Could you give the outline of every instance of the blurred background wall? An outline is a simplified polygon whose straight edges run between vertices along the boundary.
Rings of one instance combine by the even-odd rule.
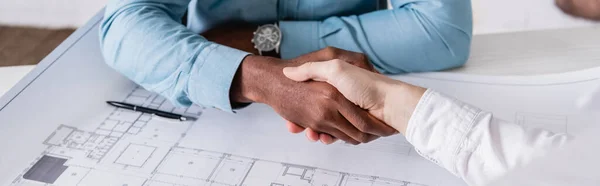
[[[479,34],[543,29],[571,27],[589,25],[590,23],[564,15],[554,6],[553,0],[472,0],[475,20],[475,32]],[[99,11],[104,6],[108,0],[0,0],[0,25],[28,26],[48,28],[74,28],[80,26]]]
[[[0,0],[0,24],[7,25],[29,26],[49,28],[62,28],[77,27],[83,24],[100,10],[105,5],[108,0]]]

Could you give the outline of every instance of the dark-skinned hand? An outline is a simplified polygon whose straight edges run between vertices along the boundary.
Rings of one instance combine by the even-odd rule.
[[[327,134],[352,144],[367,143],[381,136],[389,136],[398,132],[372,116],[366,111],[360,108],[349,101],[333,87],[328,84],[319,82],[296,82],[288,79],[283,75],[282,68],[290,66],[297,66],[307,62],[337,58],[347,60],[356,65],[369,69],[373,69],[364,56],[360,54],[329,47],[288,61],[270,57],[256,56],[249,56],[245,58],[238,70],[231,89],[231,100],[239,102],[253,102],[264,103],[270,106],[285,119],[304,128],[308,128],[319,133]]]
[[[393,134],[397,132],[344,98],[340,93],[328,84],[313,82],[301,83],[288,81],[282,73],[281,68],[288,66],[298,66],[307,62],[316,61],[323,61],[333,59],[341,59],[357,66],[371,71],[375,71],[365,55],[331,47],[327,48],[297,57],[297,58],[285,61],[280,59],[257,56],[250,56],[246,58],[240,67],[232,86],[232,100],[240,102],[259,102],[268,104],[283,117],[288,120],[287,124],[290,132],[297,133],[306,130],[308,138],[313,141],[321,139],[326,144],[332,143],[338,138],[353,144],[369,142],[379,137]],[[236,24],[217,27],[201,34],[210,41],[255,54],[258,53],[250,41],[256,26]],[[268,90],[275,92],[267,93],[263,92],[259,94],[256,88],[240,85],[251,84],[248,79],[255,79],[259,84],[262,80],[269,79],[261,84],[263,88],[276,87],[280,88]],[[247,65],[262,61],[261,69],[270,71],[252,75],[251,73],[257,70]],[[306,100],[318,102],[313,109],[307,109]],[[243,96],[244,92],[254,92],[255,96]],[[279,79],[282,84],[273,84],[265,82],[278,82]],[[305,92],[301,94],[292,94],[289,92],[301,92]],[[320,97],[313,98],[316,94]],[[305,117],[307,113],[311,117]],[[268,84],[274,86],[264,86]],[[260,99],[264,97],[269,99]]]
[[[333,59],[340,59],[358,67],[374,72],[376,72],[373,66],[369,61],[367,57],[363,54],[344,50],[332,47],[327,47],[323,49],[315,52],[314,52],[300,56],[294,59],[290,60],[296,67],[307,62],[321,61],[325,61]],[[334,143],[337,139],[330,135],[325,133],[321,133],[317,131],[312,128],[306,128],[300,125],[294,123],[290,121],[286,121],[286,125],[288,129],[291,133],[300,133],[305,131],[307,138],[311,141],[321,141],[326,144]]]

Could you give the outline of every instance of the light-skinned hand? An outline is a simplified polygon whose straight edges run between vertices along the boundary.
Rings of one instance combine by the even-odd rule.
[[[347,99],[368,112],[379,120],[383,121],[400,132],[405,133],[407,123],[418,102],[426,89],[391,79],[383,75],[371,72],[351,65],[341,60],[337,59],[323,62],[309,62],[297,67],[287,67],[283,69],[285,76],[295,81],[301,82],[310,80],[315,81],[326,82],[339,90]],[[323,135],[312,130],[306,129],[307,137],[312,141],[320,140],[326,143],[332,142],[329,136]],[[301,132],[302,130],[291,123],[287,123],[288,129],[292,132]]]

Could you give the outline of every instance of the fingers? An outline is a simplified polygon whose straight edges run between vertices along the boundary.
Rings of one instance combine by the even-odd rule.
[[[285,76],[295,81],[305,81],[309,80],[322,81],[328,81],[329,77],[336,75],[330,73],[335,72],[331,70],[334,59],[329,61],[321,62],[309,62],[305,63],[300,66],[296,67],[287,67],[282,70]]]
[[[303,63],[311,61],[324,61],[334,59],[337,57],[333,57],[335,52],[340,49],[330,47],[326,47],[326,48],[308,53],[297,57],[293,59],[291,59],[292,62],[299,63]]]
[[[306,131],[306,136],[309,140],[310,141],[314,142],[319,141],[320,137],[320,134],[312,129],[311,128],[307,128]]]
[[[367,70],[369,71],[378,73],[375,69],[373,65],[369,60],[365,54],[342,50],[338,52],[340,53],[339,57],[337,58],[350,64]]]
[[[296,133],[300,133],[305,130],[305,128],[298,125],[289,121],[286,121],[286,127],[287,127],[289,132],[296,134]]]
[[[367,56],[362,53],[359,53],[337,48],[333,47],[326,47],[326,48],[300,56],[296,58],[291,60],[292,62],[297,63],[304,63],[312,61],[323,61],[336,59],[340,59],[348,63],[373,72],[377,72],[374,67],[370,62]]]
[[[326,130],[329,132],[325,132],[332,136],[336,138],[338,138],[346,142],[351,144],[356,145],[360,144],[360,142],[354,139],[343,132],[334,128],[331,128],[331,130]]]
[[[309,128],[306,131],[307,138],[311,141],[313,142],[320,141],[324,144],[329,145],[334,143],[339,140],[328,134],[322,133],[318,133],[315,131]]]
[[[346,118],[341,114],[340,113],[340,117],[342,118],[342,121],[338,122],[336,127],[341,131],[355,140],[361,143],[367,143],[374,140],[378,138],[379,137],[365,132],[362,132],[358,129]]]
[[[298,125],[289,121],[286,121],[286,125],[288,129],[291,133],[300,133],[303,131],[305,131],[306,136],[309,141],[314,142],[320,141],[323,143],[328,145],[333,143],[337,141],[338,139],[333,137],[329,134],[319,133],[310,128],[305,128]]]
[[[319,134],[319,139],[322,143],[327,145],[335,143],[338,139],[331,136],[332,135],[326,134]]]
[[[384,123],[371,115],[366,111],[360,108],[347,100],[343,100],[339,110],[340,114],[344,116],[353,126],[361,132],[374,135],[383,137],[393,135],[398,133],[398,131],[390,126]]]

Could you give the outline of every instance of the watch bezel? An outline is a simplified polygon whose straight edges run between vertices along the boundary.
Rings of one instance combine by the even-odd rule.
[[[258,50],[259,54],[262,55],[262,52],[269,52],[274,50],[277,53],[279,53],[279,50],[283,35],[282,37],[282,33],[280,28],[279,28],[277,24],[266,24],[258,27],[253,33],[253,37],[251,41],[254,45],[254,48]],[[274,48],[270,50],[267,50],[259,49],[259,43],[256,42],[258,41],[255,41],[257,34],[260,30],[267,28],[267,27],[271,27],[275,28],[276,31],[279,36],[277,41],[274,45]]]

